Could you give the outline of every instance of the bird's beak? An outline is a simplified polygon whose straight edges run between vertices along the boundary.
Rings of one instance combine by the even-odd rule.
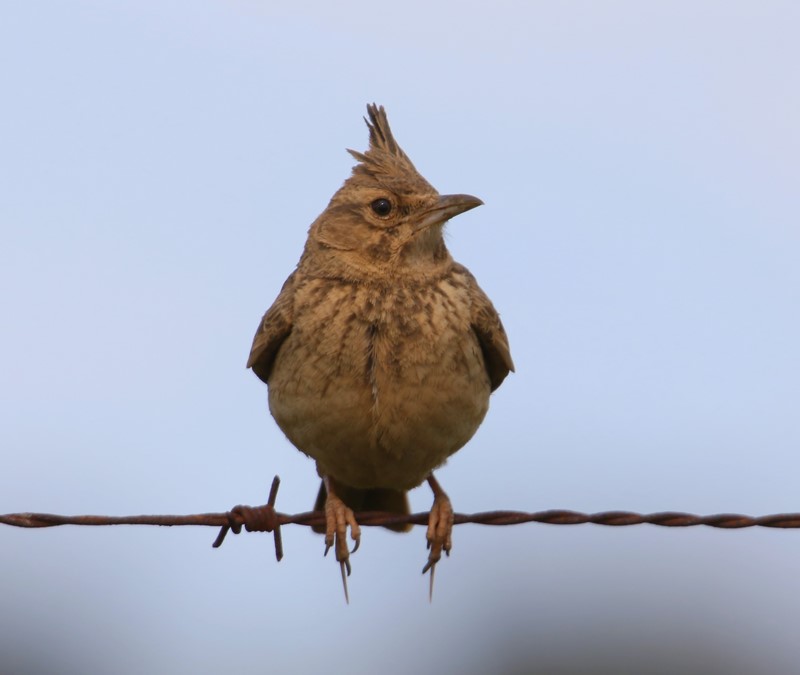
[[[483,201],[476,197],[464,194],[456,194],[454,195],[445,195],[439,196],[437,203],[427,211],[422,214],[422,219],[417,225],[418,230],[426,229],[435,225],[439,225],[458,215],[483,204]]]

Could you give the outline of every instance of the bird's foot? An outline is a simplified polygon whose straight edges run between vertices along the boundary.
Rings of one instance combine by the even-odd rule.
[[[355,518],[354,513],[337,495],[330,479],[325,478],[327,497],[325,503],[325,513],[326,517],[325,556],[333,546],[336,559],[340,564],[345,598],[349,604],[349,597],[346,578],[351,574],[350,554],[355,552],[360,544],[360,528]],[[348,550],[347,539],[347,529],[349,525],[351,537],[355,543],[352,551]]]
[[[428,561],[423,569],[423,575],[430,570],[430,583],[429,596],[432,600],[433,586],[435,567],[441,558],[442,551],[449,556],[452,545],[452,530],[454,523],[454,514],[450,500],[432,474],[428,479],[434,494],[434,502],[430,510],[427,533],[427,545],[429,552]]]

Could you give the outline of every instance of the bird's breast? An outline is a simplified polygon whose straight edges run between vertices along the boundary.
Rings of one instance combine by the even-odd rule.
[[[358,487],[412,487],[471,438],[487,411],[490,386],[480,346],[470,324],[470,308],[466,288],[453,278],[429,283],[394,287],[342,283],[329,280],[310,280],[298,290],[295,301],[293,330],[278,352],[269,382],[270,408],[281,428],[299,449],[316,458],[321,468],[345,483]]]

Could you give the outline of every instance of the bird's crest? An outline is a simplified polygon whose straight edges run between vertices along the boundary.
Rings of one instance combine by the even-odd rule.
[[[396,141],[390,128],[384,107],[373,104],[367,105],[368,119],[364,118],[369,130],[369,149],[364,153],[349,149],[348,152],[360,163],[353,168],[353,176],[367,175],[383,182],[388,178],[404,178],[414,183],[422,182],[426,187],[432,189],[425,180],[418,172],[411,161]]]

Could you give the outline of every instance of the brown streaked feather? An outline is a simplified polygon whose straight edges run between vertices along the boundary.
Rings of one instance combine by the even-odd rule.
[[[246,368],[250,368],[263,382],[267,383],[272,369],[275,357],[282,343],[292,331],[295,278],[298,272],[294,272],[288,277],[275,301],[264,315],[255,335]]]
[[[455,263],[454,270],[462,274],[467,278],[470,291],[472,324],[472,328],[479,339],[491,385],[491,390],[495,391],[502,383],[510,371],[514,373],[514,365],[512,360],[507,336],[499,316],[491,301],[480,287],[472,274],[462,265]]]

